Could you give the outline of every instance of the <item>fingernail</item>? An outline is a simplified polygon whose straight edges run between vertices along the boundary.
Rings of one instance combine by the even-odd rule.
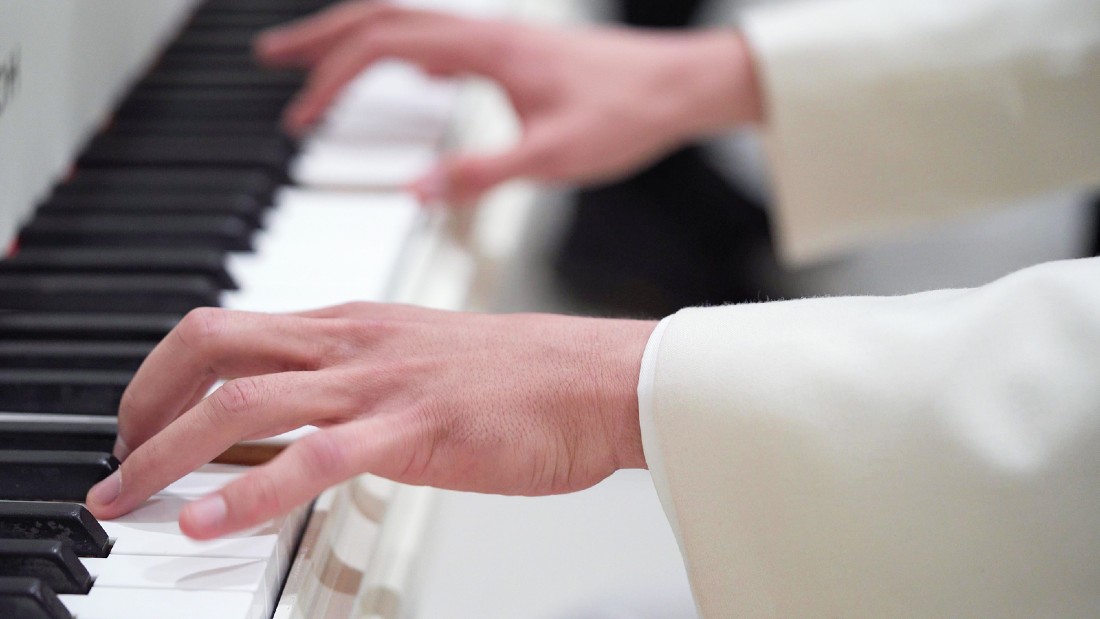
[[[109,476],[91,488],[87,496],[88,502],[99,505],[108,505],[116,500],[121,493],[121,471],[117,470]]]
[[[223,497],[219,494],[213,494],[190,503],[185,509],[186,515],[196,529],[203,531],[215,530],[221,526],[227,516],[227,506]]]
[[[115,458],[121,462],[125,460],[130,455],[131,451],[122,438],[119,435],[116,439],[112,452]]]

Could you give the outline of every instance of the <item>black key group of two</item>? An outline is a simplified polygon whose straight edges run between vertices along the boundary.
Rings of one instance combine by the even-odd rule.
[[[217,304],[220,292],[237,286],[224,266],[227,252],[247,251],[278,186],[282,185],[295,145],[279,132],[280,111],[304,80],[300,73],[262,70],[251,60],[251,39],[262,29],[298,18],[331,4],[329,0],[207,0],[190,19],[183,34],[163,52],[154,68],[125,99],[106,130],[92,140],[69,179],[59,185],[22,230],[13,253],[0,262],[0,414],[0,428],[0,617],[71,618],[57,593],[86,593],[94,584],[78,557],[103,557],[109,553],[108,536],[80,504],[88,489],[119,466],[111,454],[116,432],[114,420],[121,394],[144,357],[191,308]]]

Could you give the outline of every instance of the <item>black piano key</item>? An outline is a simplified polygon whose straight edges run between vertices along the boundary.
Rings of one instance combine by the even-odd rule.
[[[293,138],[282,133],[283,129],[279,119],[218,119],[186,118],[151,119],[132,118],[115,120],[110,127],[110,133],[118,135],[202,135],[278,137],[289,151],[296,147]]]
[[[83,505],[72,503],[17,501],[0,501],[0,539],[55,540],[67,544],[78,557],[106,557],[109,553],[110,540],[104,529]]]
[[[300,15],[308,14],[334,4],[338,0],[206,0],[199,12],[240,12],[247,13],[258,12],[262,13],[271,12],[279,12],[296,13]]]
[[[158,59],[157,70],[167,70],[171,71],[212,69],[221,70],[240,71],[259,70],[257,61],[249,55],[238,52],[213,52],[197,52],[193,50],[168,50]]]
[[[261,118],[278,119],[288,101],[286,96],[244,91],[233,91],[214,89],[155,91],[135,93],[125,101],[118,111],[117,118],[142,118],[151,119],[174,118],[251,119]]]
[[[0,370],[0,411],[27,413],[46,413],[64,415],[116,415],[121,397],[134,373],[125,371],[18,369],[14,370]]]
[[[61,340],[159,342],[183,317],[178,314],[110,314],[0,311],[0,340]]]
[[[183,313],[197,307],[218,305],[221,290],[216,283],[205,277],[168,275],[162,276],[127,275],[74,275],[0,274],[0,309],[17,310],[36,310],[56,312]]]
[[[54,591],[37,578],[17,577],[0,577],[0,617],[15,619],[73,619],[72,615],[61,602]]]
[[[225,269],[226,254],[223,250],[203,249],[108,248],[100,248],[30,247],[21,250],[13,256],[5,260],[0,260],[0,273],[73,274],[155,274],[200,276],[208,278],[224,289],[236,289],[235,281]]]
[[[140,215],[124,216],[102,216],[92,215],[43,215],[36,217],[20,231],[19,240],[22,247],[94,247],[119,246],[157,248],[201,248],[239,251],[251,249],[252,230],[248,223],[235,216],[227,215],[177,216]]]
[[[52,540],[16,540],[0,539],[0,577],[24,577],[37,578],[58,594],[86,594],[92,586],[92,579],[88,571],[70,548],[60,541]]]
[[[113,450],[117,434],[117,422],[110,418],[101,418],[93,420],[64,421],[64,416],[37,415],[35,421],[7,419],[0,418],[0,446],[17,446],[22,450],[109,452]]]
[[[83,501],[91,487],[118,469],[119,462],[109,453],[33,450],[14,450],[2,449],[0,453],[0,500],[35,501]]]
[[[269,203],[279,183],[278,177],[263,169],[245,170],[174,168],[120,167],[121,168],[77,170],[69,180],[55,188],[55,196],[78,195],[159,195],[182,194],[190,196],[221,195],[225,196],[246,195],[251,196],[264,203]]]
[[[79,159],[78,166],[86,168],[131,165],[163,167],[224,167],[267,168],[280,175],[286,168],[292,153],[285,139],[278,136],[248,135],[214,136],[186,135],[121,135],[110,133],[95,138]]]
[[[155,345],[143,342],[21,341],[1,340],[0,345],[0,369],[74,369],[136,371]]]
[[[291,94],[305,84],[305,74],[299,71],[254,69],[250,70],[216,69],[162,69],[155,71],[143,79],[139,84],[138,89],[155,89],[187,87],[242,88],[272,89]]]
[[[258,31],[291,22],[303,16],[301,11],[285,10],[252,11],[248,12],[231,12],[212,10],[199,10],[193,16],[187,27],[193,30],[218,29],[225,28],[248,28]]]
[[[108,215],[113,216],[141,214],[146,215],[190,216],[195,215],[230,215],[238,217],[253,226],[258,226],[268,205],[253,196],[243,194],[231,195],[190,195],[179,193],[169,193],[161,195],[124,195],[111,192],[106,194],[71,195],[54,196],[35,211],[42,216],[63,215]]]
[[[250,54],[252,49],[253,40],[256,35],[256,29],[245,27],[241,28],[223,27],[225,28],[199,30],[187,29],[172,42],[168,49],[172,50],[221,51],[235,52]]]

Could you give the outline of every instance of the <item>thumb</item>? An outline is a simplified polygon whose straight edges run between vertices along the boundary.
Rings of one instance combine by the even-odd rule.
[[[553,149],[543,142],[527,139],[511,150],[496,155],[463,155],[445,159],[426,175],[412,184],[411,189],[423,203],[446,202],[453,204],[462,204],[471,202],[493,187],[508,180],[519,177],[546,178],[552,171],[548,164],[553,155]]]

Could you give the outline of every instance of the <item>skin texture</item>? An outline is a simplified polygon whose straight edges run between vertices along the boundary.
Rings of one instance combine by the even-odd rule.
[[[761,98],[746,43],[736,31],[716,31],[685,34],[608,28],[552,29],[507,22],[476,20],[438,13],[403,9],[379,2],[348,2],[289,26],[267,32],[256,43],[257,57],[271,65],[309,68],[308,83],[286,112],[285,125],[291,133],[302,133],[319,119],[350,79],[374,62],[388,57],[409,61],[436,75],[479,75],[497,82],[509,96],[524,129],[520,142],[509,151],[489,156],[460,156],[447,159],[413,187],[424,200],[465,204],[498,183],[517,176],[545,181],[596,182],[624,175],[690,139],[731,126],[762,122]]]
[[[98,518],[113,518],[130,511],[160,489],[210,460],[240,440],[270,436],[310,423],[324,429],[299,440],[268,464],[251,469],[243,478],[185,508],[179,522],[184,533],[203,540],[262,523],[308,501],[329,486],[366,471],[405,483],[502,494],[537,495],[564,493],[589,487],[620,468],[644,468],[637,414],[636,386],[642,352],[655,323],[542,315],[485,315],[444,312],[408,306],[356,303],[301,314],[271,315],[205,308],[191,312],[146,359],[123,396],[119,417],[121,469],[91,490],[86,503]],[[207,398],[202,397],[218,379],[230,379]]]
[[[89,491],[86,503],[97,517],[110,519],[130,511],[160,489],[212,459],[240,440],[271,436],[308,424],[324,428],[291,445],[276,459],[184,509],[179,522],[185,534],[203,540],[259,524],[313,498],[325,488],[365,471],[406,483],[491,493],[535,495],[569,492],[589,487],[618,469],[644,467],[636,391],[641,356],[655,323],[542,315],[485,315],[450,313],[404,306],[358,303],[294,315],[264,315],[205,308],[190,313],[147,358],[123,396],[119,413],[121,469]],[[762,122],[762,108],[749,54],[740,35],[732,31],[674,34],[607,29],[555,30],[403,9],[376,2],[350,2],[266,34],[257,41],[257,56],[271,65],[308,67],[309,82],[285,113],[287,130],[299,134],[318,120],[346,83],[376,60],[405,59],[436,75],[479,75],[497,81],[508,94],[522,122],[523,136],[513,149],[496,155],[451,157],[413,187],[425,201],[466,202],[508,178],[594,182],[626,173],[693,137],[733,125]],[[219,379],[230,379],[208,397],[203,397]]]

